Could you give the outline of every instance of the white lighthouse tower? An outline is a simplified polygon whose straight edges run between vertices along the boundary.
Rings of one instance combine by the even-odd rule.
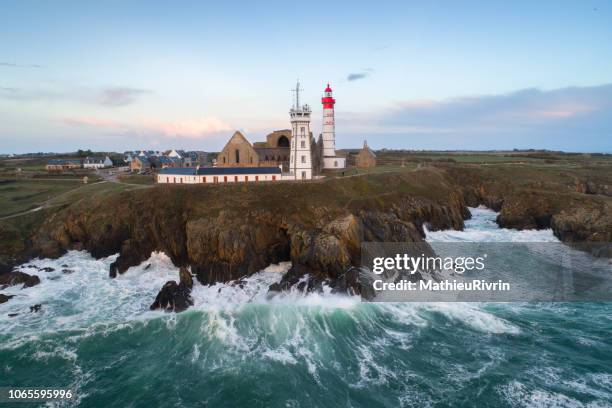
[[[345,168],[345,158],[336,156],[335,145],[335,125],[334,110],[335,100],[332,95],[332,90],[328,82],[322,98],[323,112],[323,126],[322,130],[323,152],[323,169],[341,169]]]
[[[308,180],[312,179],[311,137],[310,127],[311,109],[307,104],[300,106],[299,94],[300,92],[300,85],[298,80],[295,90],[295,101],[294,105],[290,110],[290,119],[292,127],[292,133],[289,170],[291,179],[298,180]]]

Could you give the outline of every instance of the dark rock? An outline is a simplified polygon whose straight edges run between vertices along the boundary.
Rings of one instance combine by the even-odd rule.
[[[237,279],[239,280],[232,281],[231,284],[233,286],[237,286],[242,289],[243,289],[245,284],[246,284],[246,280],[242,279]]]
[[[0,294],[0,304],[3,303],[7,302],[9,300],[14,297],[14,295],[10,295]]]
[[[19,315],[19,313],[10,313],[6,316],[11,317],[15,317]]]
[[[40,311],[42,307],[42,305],[40,304],[36,304],[32,306],[30,306],[30,312],[35,313]]]
[[[62,272],[64,274],[70,274],[74,273],[74,270],[70,269],[62,269],[61,273]]]
[[[332,293],[341,293],[351,295],[356,295],[361,294],[360,277],[360,272],[361,268],[351,267],[334,281],[332,285]]]
[[[193,280],[191,275],[189,271],[185,267],[181,267],[179,271],[179,284],[189,289],[190,291],[193,287]]]
[[[152,305],[150,307],[151,310],[162,309],[166,311],[181,312],[193,305],[193,301],[190,295],[190,289],[184,285],[175,283],[177,281],[168,281],[161,289]]]
[[[152,264],[151,265],[150,263],[146,265],[144,269],[145,270],[147,270],[151,268]]]
[[[0,275],[0,288],[4,288],[8,286],[23,284],[24,289],[25,288],[34,286],[40,283],[39,277],[35,275],[30,275],[23,272],[17,271],[13,271]]]
[[[39,271],[46,272],[51,272],[55,271],[55,269],[51,267],[42,267],[44,268],[39,268]]]
[[[110,265],[109,276],[112,278],[116,277],[118,273],[121,274],[125,272],[129,268],[133,266],[137,266],[150,257],[153,250],[149,243],[142,243],[138,241],[128,239],[123,242],[121,248],[119,257]]]

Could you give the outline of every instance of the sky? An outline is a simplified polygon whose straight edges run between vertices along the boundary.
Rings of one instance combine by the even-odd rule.
[[[336,99],[336,148],[359,148],[365,139],[372,148],[467,150],[528,148],[590,152],[612,152],[612,3],[608,1],[383,1],[232,2],[182,1],[59,1],[0,0],[0,154],[46,151],[65,152],[83,149],[110,151],[183,148],[218,152],[236,129],[242,131],[251,142],[262,140],[272,130],[288,128],[293,88],[298,77],[304,90],[301,99],[313,108],[312,130],[316,136],[321,130],[321,95],[328,81]]]

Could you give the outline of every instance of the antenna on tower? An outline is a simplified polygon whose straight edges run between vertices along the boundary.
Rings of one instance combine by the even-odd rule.
[[[297,79],[296,88],[291,90],[295,95],[295,105],[294,107],[296,110],[299,109],[299,93],[301,89],[300,86],[299,78]]]

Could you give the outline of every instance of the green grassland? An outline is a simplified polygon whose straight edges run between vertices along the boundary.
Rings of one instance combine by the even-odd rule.
[[[414,172],[422,168],[439,167],[451,169],[455,166],[473,168],[481,173],[490,173],[491,178],[503,183],[523,180],[536,188],[554,184],[574,188],[586,179],[599,184],[609,184],[612,171],[612,155],[569,154],[550,152],[427,152],[382,150],[376,152],[378,165],[374,168],[364,169],[352,167],[342,171],[324,171],[325,179],[306,184],[315,184],[343,178],[372,174]],[[41,170],[49,158],[0,159],[0,218],[25,212],[42,206],[55,207],[98,196],[109,195],[128,190],[150,187],[155,184],[154,176],[128,174],[119,176],[116,183],[108,182],[100,183],[101,178],[94,172],[82,169],[60,173],[51,173]],[[253,185],[215,186],[189,186],[193,188],[236,189],[240,190],[257,188],[266,190],[263,182],[259,188]],[[280,190],[297,194],[302,190],[308,190],[315,195],[320,194],[317,188],[299,187],[290,183]],[[86,174],[89,180],[88,185],[82,184],[82,179]],[[17,166],[22,171],[16,172]]]
[[[77,179],[53,180],[35,180],[31,179],[19,180],[14,179],[10,180],[0,180],[0,217],[22,212],[41,206],[48,200],[59,195],[79,187],[83,184]]]
[[[377,158],[377,163],[379,166],[404,164],[411,162],[426,162],[445,161],[449,162],[483,164],[509,163],[524,164],[534,164],[538,163],[545,164],[612,164],[612,155],[571,153],[549,152],[460,152],[434,152],[380,150],[376,152]]]

